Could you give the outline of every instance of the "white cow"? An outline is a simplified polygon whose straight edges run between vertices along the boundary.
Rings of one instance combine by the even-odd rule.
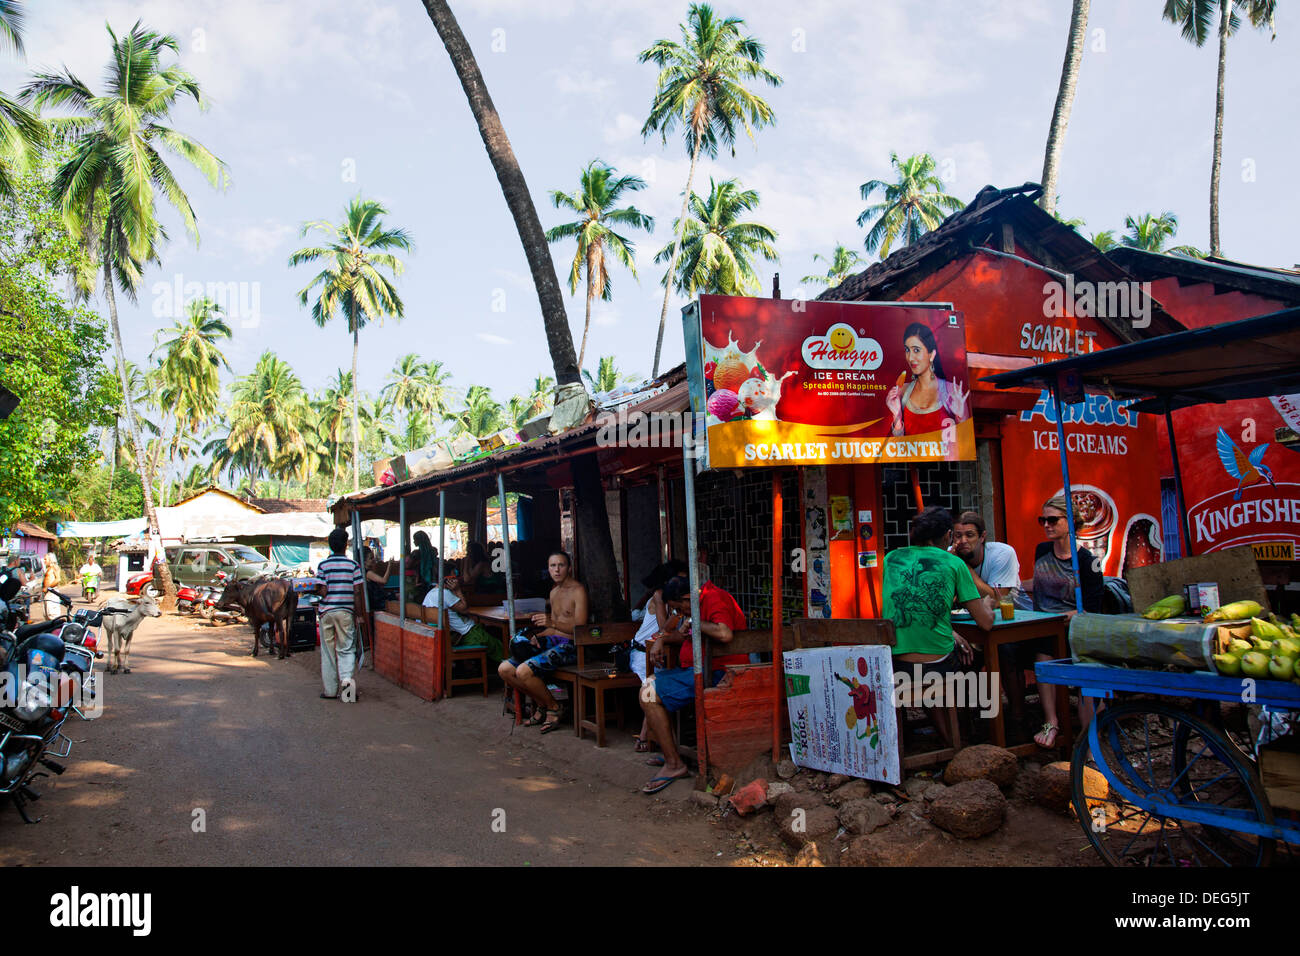
[[[146,594],[142,594],[136,602],[119,599],[110,600],[104,606],[105,613],[103,619],[102,628],[109,641],[109,674],[116,674],[120,667],[123,673],[132,673],[127,663],[131,639],[136,628],[145,616],[161,617],[161,611],[155,600]],[[109,609],[118,609],[127,613],[112,613]]]

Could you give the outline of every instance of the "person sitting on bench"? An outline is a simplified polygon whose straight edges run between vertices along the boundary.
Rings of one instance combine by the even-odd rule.
[[[685,626],[678,630],[660,632],[647,652],[656,669],[641,686],[640,699],[649,734],[664,752],[662,772],[643,787],[643,793],[652,794],[665,789],[675,780],[688,776],[689,772],[676,747],[668,715],[682,709],[695,700],[695,690],[690,613],[690,582],[684,577],[673,577],[666,582],[663,590],[665,605],[685,618]],[[732,595],[706,579],[700,588],[699,603],[701,620],[699,624],[702,637],[725,644],[731,642],[734,632],[746,628],[746,617]],[[722,677],[728,664],[749,664],[747,653],[711,658],[713,673],[706,676],[707,686],[714,686]],[[679,668],[659,669],[666,661],[666,647],[668,643],[681,644]]]
[[[536,702],[534,713],[525,726],[542,726],[542,733],[549,733],[559,727],[563,713],[547,685],[547,681],[560,667],[573,665],[577,659],[577,649],[573,642],[575,626],[587,624],[589,619],[589,599],[586,587],[571,576],[571,562],[567,553],[557,549],[548,555],[548,571],[554,584],[549,597],[550,613],[533,614],[533,627],[539,629],[526,642],[516,638],[511,647],[513,656],[517,644],[530,644],[540,652],[517,664],[512,660],[503,660],[498,671],[506,685],[522,691]]]

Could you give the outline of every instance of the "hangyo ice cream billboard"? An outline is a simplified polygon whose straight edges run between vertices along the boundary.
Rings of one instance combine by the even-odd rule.
[[[974,460],[974,428],[970,410],[963,316],[949,305],[924,303],[845,303],[704,295],[683,310],[688,376],[693,411],[705,419],[709,467],[739,467]]]

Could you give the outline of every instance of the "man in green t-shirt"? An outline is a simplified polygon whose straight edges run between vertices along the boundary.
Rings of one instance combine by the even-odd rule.
[[[894,669],[917,683],[933,672],[941,677],[972,660],[971,645],[953,631],[950,614],[955,603],[966,608],[983,631],[993,628],[993,607],[991,599],[981,598],[966,561],[947,551],[952,539],[953,518],[945,508],[927,507],[913,519],[910,530],[910,546],[886,553],[883,572],[884,616],[895,623]],[[951,741],[950,731],[940,719],[935,721],[941,735]]]

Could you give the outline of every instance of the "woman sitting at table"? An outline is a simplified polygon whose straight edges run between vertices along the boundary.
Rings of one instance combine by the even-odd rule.
[[[912,546],[892,550],[885,555],[883,574],[884,616],[895,623],[896,644],[893,653],[894,672],[906,674],[903,697],[910,697],[908,686],[920,686],[930,673],[942,678],[973,660],[971,645],[953,630],[950,613],[955,603],[966,608],[982,631],[992,630],[994,601],[980,596],[969,568],[963,560],[947,550],[952,541],[953,519],[947,509],[931,506],[912,519],[909,537]],[[951,745],[952,729],[936,714],[934,724],[946,744]]]
[[[421,530],[414,533],[415,550],[408,555],[406,568],[407,574],[414,573],[417,579],[414,597],[416,601],[422,601],[425,594],[434,583],[437,571],[438,553],[432,545],[428,532]]]
[[[1035,550],[1032,593],[1034,610],[1052,613],[1063,613],[1070,619],[1077,611],[1075,597],[1076,583],[1081,580],[1083,609],[1089,612],[1101,612],[1104,578],[1100,564],[1091,552],[1080,546],[1077,550],[1079,576],[1075,575],[1070,549],[1066,498],[1058,495],[1045,502],[1038,520],[1046,539]],[[1014,719],[1023,711],[1022,671],[1033,667],[1034,662],[1052,660],[1055,648],[1051,637],[1005,645],[1013,665],[1003,667]],[[1038,684],[1044,715],[1044,723],[1034,739],[1039,746],[1048,749],[1054,748],[1059,730],[1056,684]],[[1092,715],[1091,702],[1080,696],[1080,718],[1085,727]]]

